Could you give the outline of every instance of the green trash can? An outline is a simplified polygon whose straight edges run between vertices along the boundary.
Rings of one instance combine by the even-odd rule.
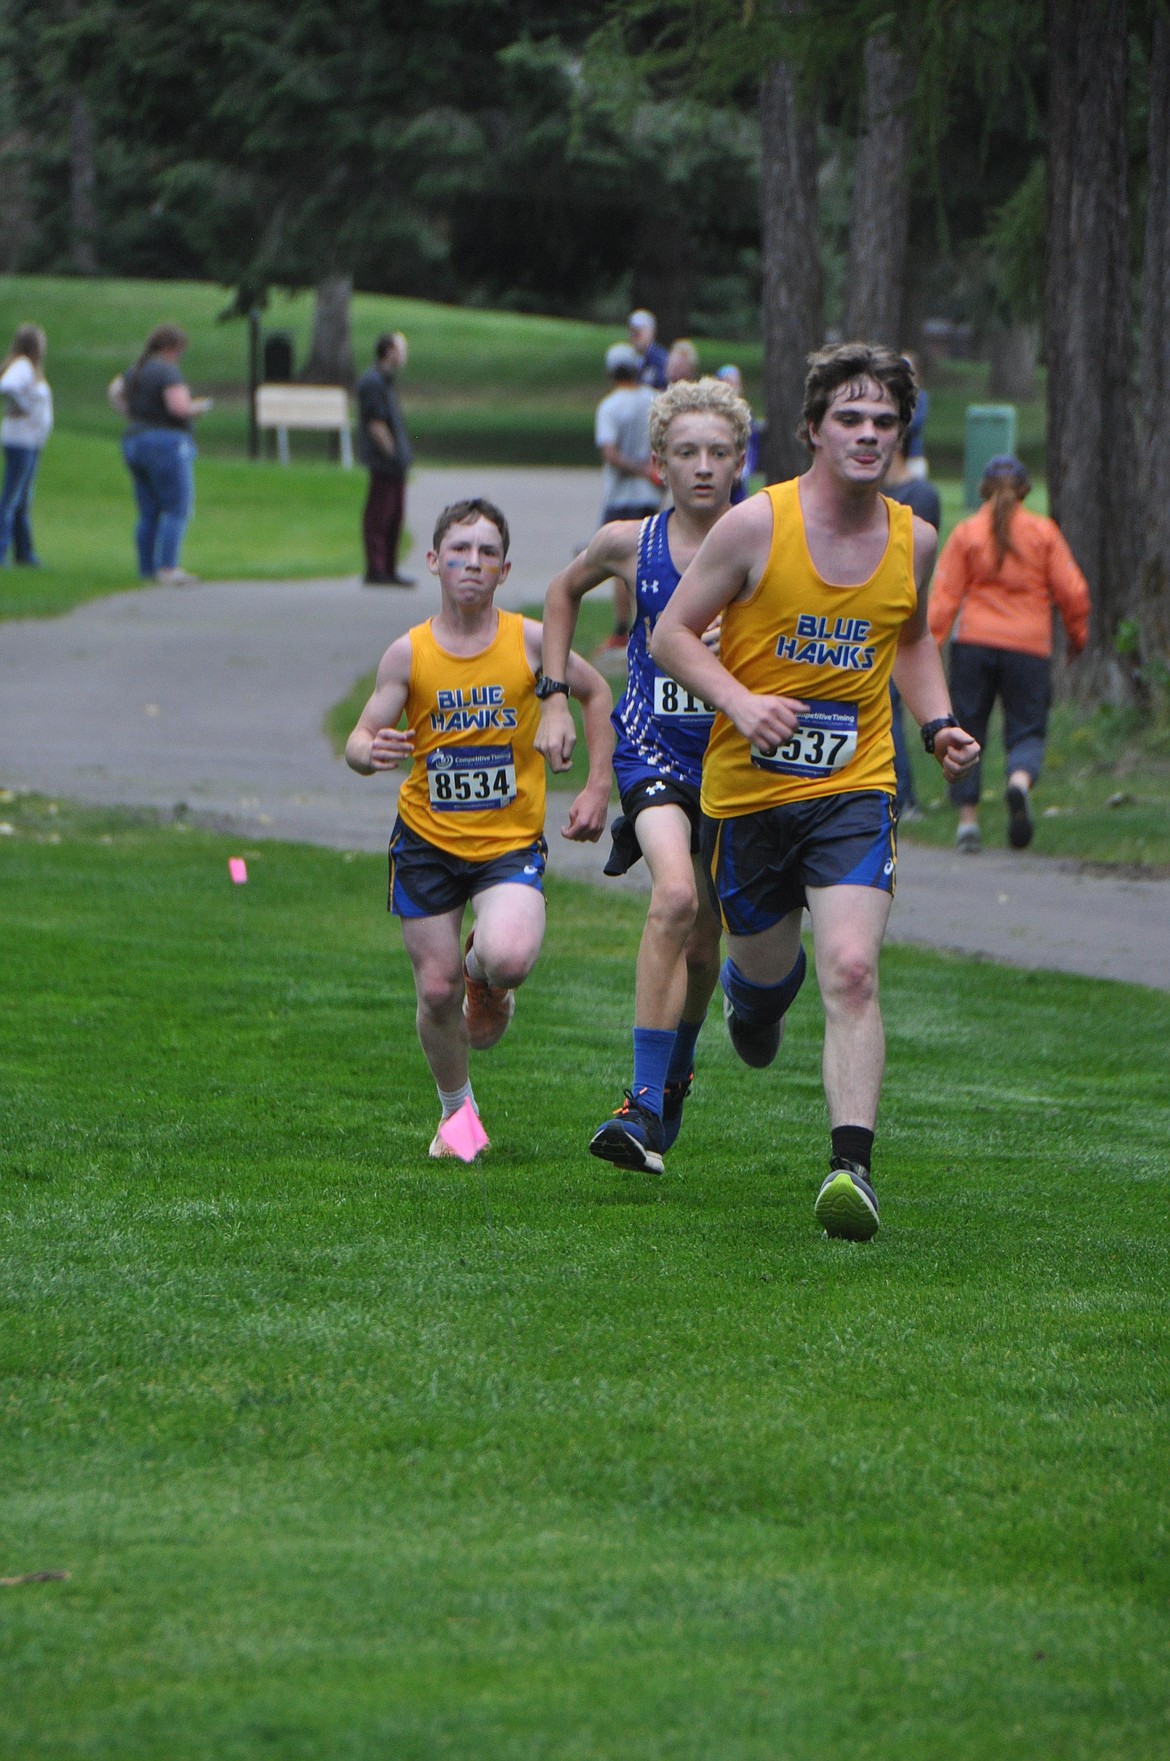
[[[1013,405],[969,405],[966,410],[964,460],[965,505],[970,510],[980,506],[979,484],[987,462],[996,455],[1016,453],[1016,410]]]

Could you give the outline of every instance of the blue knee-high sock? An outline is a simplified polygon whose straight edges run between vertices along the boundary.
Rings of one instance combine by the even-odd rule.
[[[756,985],[745,977],[729,956],[724,962],[720,974],[721,984],[737,1016],[747,1025],[769,1025],[781,1020],[793,1001],[806,977],[807,961],[803,945],[788,974],[776,984],[769,986]]]
[[[635,1027],[633,1031],[634,1053],[633,1095],[639,1104],[661,1117],[663,1106],[663,1092],[675,1036],[670,1030],[656,1030]]]
[[[705,1017],[696,1022],[681,1020],[674,1037],[674,1041],[666,1076],[666,1083],[683,1082],[689,1077],[693,1069],[696,1044]]]

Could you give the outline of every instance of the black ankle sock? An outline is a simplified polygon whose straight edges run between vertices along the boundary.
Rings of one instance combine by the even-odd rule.
[[[845,1125],[831,1129],[832,1154],[857,1163],[867,1170],[871,1169],[874,1138],[874,1131],[859,1126]]]

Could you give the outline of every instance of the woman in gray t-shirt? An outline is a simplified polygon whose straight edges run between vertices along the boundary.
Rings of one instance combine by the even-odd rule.
[[[192,398],[178,365],[189,339],[179,327],[163,323],[151,331],[139,360],[109,386],[110,401],[128,420],[121,447],[133,482],[138,512],[135,536],[140,577],[170,584],[188,584],[196,578],[181,568],[179,557],[185,530],[193,509],[195,444],[192,435],[193,420],[211,407],[211,400]]]

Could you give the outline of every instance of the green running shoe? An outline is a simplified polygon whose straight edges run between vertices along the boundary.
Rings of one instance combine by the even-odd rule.
[[[819,1192],[815,1205],[815,1216],[829,1237],[866,1242],[874,1237],[879,1227],[879,1211],[877,1198],[871,1184],[869,1171],[860,1164],[841,1157],[834,1157],[831,1162],[830,1171]]]

